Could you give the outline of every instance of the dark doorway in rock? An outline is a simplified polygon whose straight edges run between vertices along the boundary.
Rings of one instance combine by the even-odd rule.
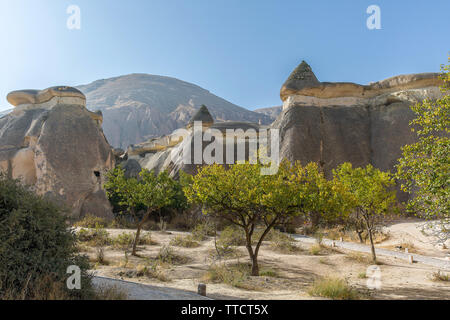
[[[99,171],[94,171],[94,174],[98,179],[101,175]]]

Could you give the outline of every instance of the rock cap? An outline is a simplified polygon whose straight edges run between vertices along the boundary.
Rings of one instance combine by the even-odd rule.
[[[9,103],[16,107],[21,105],[28,104],[39,104],[44,103],[49,101],[55,97],[71,97],[83,99],[86,102],[86,97],[82,92],[75,88],[66,86],[56,86],[41,90],[20,90],[11,92],[7,95],[7,99]]]
[[[189,128],[193,126],[195,121],[201,121],[203,126],[210,126],[214,123],[214,119],[205,105],[202,105],[200,109],[196,112],[189,122],[187,126],[187,128]]]

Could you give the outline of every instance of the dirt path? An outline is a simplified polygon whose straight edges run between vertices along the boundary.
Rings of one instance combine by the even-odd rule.
[[[416,254],[412,253],[411,254],[407,253],[397,252],[379,248],[375,249],[377,255],[382,256],[386,256],[395,258],[400,259],[405,261],[409,261],[409,256],[412,255],[414,262],[418,262],[446,270],[450,270],[450,261],[448,261],[443,258],[439,258],[421,255]],[[326,239],[321,240],[325,245],[360,252],[367,253],[371,253],[370,246],[367,245],[349,242],[344,242]],[[293,238],[298,241],[308,243],[315,243],[317,240],[314,238],[302,235],[293,235]]]
[[[127,293],[129,300],[211,300],[210,298],[202,297],[196,293],[178,289],[160,287],[121,280],[103,277],[94,276],[92,280],[93,285],[97,287],[107,286],[108,287],[116,287],[123,290]]]

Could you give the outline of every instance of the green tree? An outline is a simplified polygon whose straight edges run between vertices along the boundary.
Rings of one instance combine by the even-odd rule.
[[[258,256],[262,243],[268,234],[274,227],[283,223],[288,219],[300,213],[301,206],[299,194],[302,186],[296,183],[296,173],[294,167],[286,162],[280,165],[277,175],[261,175],[261,164],[254,165],[246,163],[231,165],[228,170],[219,165],[206,166],[200,169],[196,176],[187,178],[183,177],[184,182],[190,181],[185,188],[185,192],[190,202],[196,203],[202,206],[205,214],[221,218],[242,229],[245,234],[246,246],[252,265],[252,275],[259,276]],[[263,231],[255,242],[253,239],[256,228],[263,226]],[[251,243],[256,243],[255,247]]]
[[[365,168],[353,168],[351,163],[344,163],[333,171],[335,180],[342,184],[350,191],[349,196],[350,196],[349,203],[353,205],[358,219],[363,219],[370,241],[373,261],[376,262],[376,256],[373,238],[373,234],[380,219],[385,216],[396,202],[396,196],[393,188],[395,182],[390,173],[381,171],[368,164]]]
[[[438,218],[444,223],[450,223],[450,141],[449,137],[450,129],[450,97],[449,92],[450,82],[449,65],[443,66],[442,78],[444,83],[441,89],[443,97],[435,101],[428,99],[411,107],[417,117],[410,123],[413,132],[417,134],[418,142],[402,147],[403,154],[397,166],[397,176],[402,182],[401,189],[413,195],[407,206],[409,210],[429,219]]]
[[[303,204],[304,213],[308,215],[312,221],[313,226],[317,225],[321,222],[331,224],[340,221],[348,216],[353,206],[352,201],[353,198],[346,187],[336,179],[331,180],[327,180],[323,172],[317,163],[310,163],[303,168],[298,161],[295,165],[297,182],[303,185],[302,191],[299,195]]]
[[[152,214],[164,208],[177,205],[180,200],[180,188],[177,182],[170,177],[167,172],[163,171],[157,175],[152,171],[142,170],[139,175],[139,179],[133,178],[126,178],[122,168],[118,167],[108,173],[105,189],[109,198],[114,198],[119,205],[127,208],[127,213],[131,214],[137,223],[137,229],[132,251],[132,255],[136,255],[137,246],[142,228],[149,219]],[[143,208],[139,212],[137,208]]]

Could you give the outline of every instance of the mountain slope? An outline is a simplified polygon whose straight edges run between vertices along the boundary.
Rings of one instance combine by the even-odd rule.
[[[103,129],[110,144],[115,147],[126,148],[131,144],[142,142],[150,138],[170,133],[176,129],[185,126],[196,111],[203,104],[207,106],[216,121],[239,121],[260,122],[269,125],[272,121],[269,116],[250,111],[233,104],[196,85],[173,78],[155,75],[139,74],[131,74],[114,78],[99,80],[87,85],[83,85],[76,87],[86,95],[88,108],[94,111],[101,110],[104,118]]]
[[[0,118],[8,114],[13,111],[13,109],[10,109],[6,110],[0,111]]]
[[[276,107],[272,107],[256,109],[255,108],[254,112],[266,115],[268,116],[274,121],[282,111],[282,106],[274,106]]]

